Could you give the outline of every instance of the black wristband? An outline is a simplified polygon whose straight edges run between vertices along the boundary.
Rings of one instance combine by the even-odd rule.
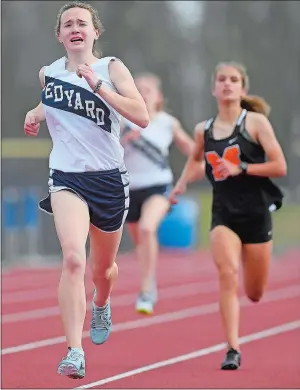
[[[95,93],[97,93],[99,90],[103,82],[102,80],[98,80],[98,82],[97,82],[93,91]]]

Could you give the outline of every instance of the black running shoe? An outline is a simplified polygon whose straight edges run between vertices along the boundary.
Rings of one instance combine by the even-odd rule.
[[[241,364],[241,353],[236,350],[232,348],[230,348],[227,352],[224,360],[221,365],[221,369],[224,370],[235,370],[239,368]]]

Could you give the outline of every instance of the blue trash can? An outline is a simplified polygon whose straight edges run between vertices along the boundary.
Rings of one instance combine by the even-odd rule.
[[[162,248],[177,249],[193,249],[197,244],[199,231],[198,230],[199,225],[198,221],[199,213],[199,204],[195,201],[187,197],[181,197],[176,205],[173,206],[169,214],[165,217],[160,226],[158,232],[158,239],[159,243]]]

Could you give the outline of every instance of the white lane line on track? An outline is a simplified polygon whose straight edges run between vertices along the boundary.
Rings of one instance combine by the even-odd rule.
[[[218,310],[218,302],[212,303],[172,312],[165,313],[148,318],[144,318],[120,323],[113,325],[112,332],[118,332],[156,325],[173,321],[216,313]],[[50,338],[25,344],[9,347],[2,349],[2,355],[8,355],[21,352],[64,343],[66,340],[64,336],[60,336],[58,337]],[[260,305],[266,304],[271,302],[294,298],[300,296],[300,287],[298,284],[292,286],[267,292],[264,298],[260,303]],[[250,306],[252,303],[245,297],[241,297],[240,301],[241,307]],[[89,337],[89,331],[83,331],[83,338]]]
[[[178,298],[195,295],[199,293],[209,293],[217,291],[218,287],[218,284],[216,280],[210,280],[203,282],[192,282],[180,285],[175,285],[158,289],[161,299]],[[59,315],[59,310],[58,305],[40,308],[40,309],[27,310],[20,312],[5,314],[2,313],[2,324],[12,323],[35,319],[43,319],[45,318]],[[112,296],[112,303],[115,307],[132,305],[136,299],[136,295],[132,293],[124,293],[116,296]],[[290,275],[284,275],[280,274],[272,278],[272,282],[283,282],[289,280],[292,284],[294,281]],[[91,285],[92,291],[88,286],[87,291],[88,296],[93,291],[93,287]],[[36,299],[40,299],[38,289],[36,292]],[[88,305],[86,310],[90,311],[91,309],[90,305]],[[294,278],[298,281],[298,275]],[[52,289],[52,296],[55,292]],[[3,304],[3,296],[2,298],[2,306]],[[2,310],[3,312],[3,305]]]
[[[217,291],[218,285],[216,281],[210,281],[201,283],[198,282],[164,288],[159,289],[159,295],[161,299],[167,299],[180,298],[195,295],[202,293],[209,293]],[[29,320],[38,319],[42,319],[54,316],[59,316],[59,306],[53,306],[44,308],[15,313],[7,314],[2,314],[2,324],[12,323]],[[113,307],[126,307],[124,306],[134,305],[136,294],[132,293],[116,296],[111,299]],[[91,311],[91,305],[87,305],[87,311]]]
[[[177,356],[166,360],[161,361],[151,364],[132,370],[128,371],[103,379],[93,382],[89,383],[85,385],[74,388],[75,389],[88,389],[100,386],[123,379],[136,375],[151,371],[156,370],[160,368],[170,366],[179,363],[209,355],[217,352],[221,351],[226,348],[226,343],[221,343],[186,354]],[[244,344],[274,336],[300,328],[300,320],[283,324],[244,336],[240,338],[240,344]]]
[[[2,307],[14,303],[19,303],[45,300],[53,298],[57,299],[57,292],[55,287],[56,283],[53,282],[53,287],[34,287],[29,290],[8,292],[4,292],[2,289]],[[294,273],[289,269],[283,269],[273,268],[270,277],[270,282],[284,281],[289,280],[292,284],[292,280],[298,280],[300,275]],[[211,267],[211,272],[208,274],[206,274],[204,280],[194,280],[192,281],[188,280],[188,283],[203,283],[209,279],[216,280],[215,275],[215,269]],[[90,294],[93,292],[93,287],[92,283],[87,283],[86,287],[87,289],[87,293]],[[182,278],[177,282],[183,285],[184,281]],[[197,273],[202,272],[203,277],[203,269],[197,269]],[[132,278],[137,278],[137,275],[131,274]],[[173,284],[165,288],[175,287]],[[129,275],[125,275],[125,278],[130,276]],[[189,276],[185,274],[184,278]],[[194,272],[193,277],[195,274],[195,269]],[[135,287],[138,288],[138,285]],[[124,273],[123,276],[124,279]]]

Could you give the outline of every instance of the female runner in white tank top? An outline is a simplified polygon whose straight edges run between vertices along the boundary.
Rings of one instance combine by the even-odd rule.
[[[150,118],[150,123],[147,127],[142,129],[127,120],[123,121],[121,142],[125,150],[125,164],[130,176],[130,204],[126,222],[129,233],[134,243],[141,268],[141,276],[140,291],[136,303],[136,311],[141,313],[152,314],[157,298],[157,293],[155,277],[158,253],[157,230],[162,220],[170,209],[170,204],[167,197],[168,192],[172,186],[173,176],[168,160],[169,149],[173,141],[185,156],[190,156],[193,150],[194,142],[190,136],[183,130],[179,121],[164,111],[164,101],[162,93],[160,79],[154,74],[141,74],[134,79],[138,89],[145,101]]]
[[[122,62],[113,57],[98,58],[94,50],[94,44],[101,32],[101,24],[96,10],[87,3],[74,2],[63,6],[58,14],[56,30],[57,38],[64,45],[67,55],[40,70],[40,80],[43,88],[42,101],[37,107],[27,113],[24,125],[25,134],[37,136],[41,121],[46,120],[53,143],[49,164],[49,196],[40,202],[41,209],[54,215],[54,221],[63,256],[62,271],[58,294],[60,310],[68,347],[66,355],[59,364],[57,373],[73,378],[83,378],[85,374],[85,360],[82,345],[82,334],[86,311],[86,300],[84,279],[86,259],[85,247],[88,234],[90,234],[90,259],[95,290],[92,306],[92,318],[90,326],[90,334],[93,344],[103,344],[109,336],[111,329],[110,293],[118,272],[115,260],[122,234],[122,229],[128,210],[128,178],[123,159],[123,149],[119,141],[121,115],[141,127],[147,127],[149,120],[148,111],[129,71]]]

